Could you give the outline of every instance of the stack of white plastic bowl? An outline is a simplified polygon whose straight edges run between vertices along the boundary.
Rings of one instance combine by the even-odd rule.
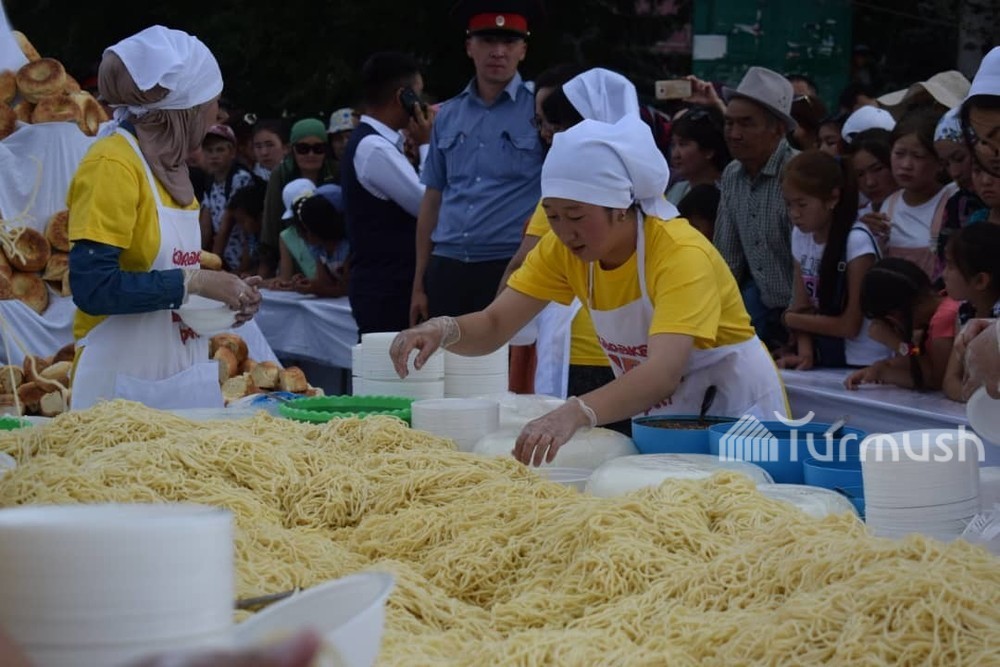
[[[178,649],[227,646],[231,642],[234,590],[232,514],[209,506],[182,505],[114,505],[26,506],[0,510],[0,626],[24,649],[36,667],[114,667],[154,653]]]
[[[322,636],[324,649],[312,664],[327,667],[372,667],[377,659],[384,628],[385,604],[394,586],[392,574],[368,572],[352,575],[319,585],[272,605],[241,624],[235,630],[235,642],[239,647],[260,645],[308,628],[315,630]]]
[[[360,343],[353,346],[351,350],[352,372],[352,394],[356,396],[366,395],[365,384],[365,380],[363,370],[363,347]]]
[[[505,344],[493,353],[475,357],[467,357],[448,352],[444,353],[445,377],[445,396],[451,398],[467,398],[489,396],[499,396],[506,393],[509,385],[509,347]]]
[[[414,429],[426,431],[442,437],[454,440],[460,451],[471,452],[476,444],[483,436],[498,430],[499,426],[499,401],[488,399],[472,399],[446,398],[440,399],[416,401],[412,405],[412,425]]]
[[[944,541],[952,540],[960,536],[968,523],[980,509],[977,437],[961,428],[957,430],[921,430],[869,436],[862,442],[861,450],[866,522],[877,536],[898,538],[914,533],[920,533]]]
[[[994,505],[1000,503],[1000,466],[980,467],[980,502],[982,511],[992,510]]]
[[[413,362],[419,352],[413,350],[408,362],[409,372],[405,379],[401,379],[394,368],[390,352],[390,347],[397,334],[390,332],[365,334],[362,337],[361,364],[364,390],[367,395],[374,395],[408,397],[417,400],[443,398],[445,391],[445,375],[444,354],[434,353],[420,370],[413,367]]]

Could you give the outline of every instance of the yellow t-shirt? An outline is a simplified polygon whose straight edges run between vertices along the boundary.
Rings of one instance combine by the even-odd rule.
[[[610,366],[608,359],[599,344],[589,312],[586,308],[581,308],[573,320],[571,326],[570,351],[570,365]],[[549,234],[551,228],[544,210],[540,202],[532,216],[525,231],[526,235],[542,238]]]
[[[646,218],[644,225],[646,248],[646,274],[647,290],[654,307],[649,334],[681,334],[693,337],[697,349],[708,349],[746,341],[755,335],[737,285],[727,264],[711,243],[684,219],[665,221],[655,218]],[[588,265],[575,256],[553,233],[544,237],[528,256],[523,265],[509,280],[509,286],[532,297],[569,304],[575,296],[588,306]],[[637,264],[637,253],[633,253],[626,263],[608,271],[594,264],[594,308],[601,311],[619,308],[641,298]]]
[[[123,270],[133,272],[148,271],[156,257],[161,242],[155,200],[149,184],[143,162],[124,137],[116,135],[95,142],[81,162],[70,185],[67,197],[67,206],[69,210],[69,237],[71,241],[89,240],[121,248],[120,265]],[[74,335],[78,341],[106,317],[87,314],[77,309],[74,322]],[[184,207],[178,206],[161,184],[157,182],[161,199],[166,206],[196,211],[199,207],[197,200]]]

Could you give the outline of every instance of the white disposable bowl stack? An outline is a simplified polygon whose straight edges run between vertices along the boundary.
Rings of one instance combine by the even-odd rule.
[[[504,395],[509,387],[509,345],[504,345],[494,352],[483,356],[470,357],[444,352],[445,380],[445,396],[449,398],[467,398]]]
[[[79,667],[117,665],[157,652],[191,647],[224,646],[230,641],[234,588],[232,515],[227,511],[205,505],[138,505],[23,506],[0,511],[0,624],[38,667]]]
[[[363,363],[363,348],[360,343],[353,346],[351,350],[352,372],[352,395],[366,395],[364,384]]]
[[[1000,503],[1000,467],[996,466],[980,468],[980,502],[982,511],[991,510],[995,504]]]
[[[398,334],[394,332],[363,334],[360,354],[360,376],[362,392],[355,389],[354,394],[397,396],[411,398],[418,400],[444,398],[445,375],[443,354],[439,352],[432,355],[421,369],[416,369],[413,364],[417,351],[411,353],[409,361],[409,372],[405,380],[399,377],[394,367],[390,353],[390,347]]]
[[[416,401],[412,406],[412,425],[414,429],[426,431],[442,437],[452,439],[461,451],[471,452],[478,441],[487,434],[499,430],[499,404],[497,400],[446,398],[442,399]]]
[[[861,445],[866,522],[876,535],[897,538],[916,532],[944,541],[959,537],[980,506],[978,452],[972,441],[973,434],[958,430],[918,430],[869,436]]]

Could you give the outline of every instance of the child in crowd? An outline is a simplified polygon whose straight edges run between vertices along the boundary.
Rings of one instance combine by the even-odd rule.
[[[817,147],[821,151],[835,158],[840,157],[843,153],[845,148],[842,136],[842,129],[846,116],[842,114],[825,117],[820,123],[818,131]]]
[[[687,219],[691,225],[697,229],[710,240],[713,238],[715,222],[721,195],[719,188],[712,184],[703,184],[692,187],[678,205],[680,216]]]
[[[943,266],[945,259],[945,251],[949,238],[966,224],[975,212],[984,208],[984,204],[974,191],[972,173],[973,160],[963,137],[959,116],[959,109],[957,108],[946,113],[938,123],[935,133],[935,151],[948,175],[959,189],[948,201],[945,207],[944,219],[937,246],[939,260]]]
[[[252,139],[254,162],[253,173],[264,181],[268,181],[271,173],[285,158],[289,151],[287,132],[280,120],[264,120],[254,124]]]
[[[973,189],[985,206],[971,215],[967,223],[972,224],[986,222],[1000,225],[1000,177],[994,176],[977,164],[973,164],[972,173]]]
[[[943,186],[942,170],[935,151],[934,134],[941,115],[928,108],[919,108],[904,115],[892,133],[892,173],[901,189],[888,198],[885,204],[885,213],[892,226],[886,255],[909,260],[925,271],[932,281],[937,280],[943,267],[937,259],[937,239],[943,226],[946,204],[959,187],[953,183]]]
[[[262,183],[255,183],[233,194],[227,207],[227,219],[232,225],[241,230],[241,235],[244,244],[241,251],[239,264],[230,269],[242,276],[256,275],[259,262],[259,240],[266,189],[266,185]]]
[[[854,170],[860,195],[867,203],[859,209],[859,217],[878,238],[882,247],[888,239],[890,228],[887,216],[880,212],[885,202],[898,187],[892,174],[891,155],[891,133],[886,129],[874,128],[857,133],[847,148],[847,157]]]
[[[253,183],[254,178],[250,172],[236,162],[236,138],[231,128],[222,124],[210,127],[202,143],[206,171],[210,180],[203,205],[210,215],[211,228],[202,230],[203,247],[222,257],[226,270],[235,270],[240,263],[244,241],[241,231],[234,229],[231,221],[225,220],[227,206],[231,197],[237,192]]]
[[[340,190],[334,186],[322,186],[311,196],[299,199],[293,205],[292,224],[281,233],[279,275],[274,284],[275,289],[289,289],[302,293],[325,297],[346,297],[348,284],[347,263],[349,248],[346,236],[346,226],[340,206],[341,201]]]
[[[959,303],[953,299],[942,295],[934,289],[927,273],[911,261],[899,258],[887,258],[874,265],[864,277],[861,294],[863,314],[873,320],[869,330],[870,337],[897,352],[897,356],[877,362],[850,375],[845,381],[847,389],[857,389],[861,384],[882,383],[920,390],[932,390],[941,388],[956,334]]]
[[[856,221],[857,195],[852,166],[818,150],[798,154],[786,165],[781,182],[789,217],[793,225],[791,245],[794,264],[793,302],[783,317],[783,322],[795,338],[795,349],[777,358],[778,367],[806,370],[815,364],[826,367],[866,366],[888,356],[889,350],[869,338],[861,306],[861,287],[864,276],[880,257],[877,241],[864,224]]]
[[[959,324],[963,325],[973,318],[1000,318],[1000,226],[989,224],[977,224],[963,228],[952,236],[946,249],[946,263],[943,275],[949,297],[962,301],[959,310]],[[957,343],[953,348],[943,383],[944,394],[951,399],[962,402],[969,398],[963,391],[965,347]]]

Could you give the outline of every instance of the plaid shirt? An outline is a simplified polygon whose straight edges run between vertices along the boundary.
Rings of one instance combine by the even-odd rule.
[[[733,160],[724,171],[721,180],[721,199],[715,228],[714,243],[728,264],[741,288],[751,277],[756,284],[765,305],[771,308],[785,308],[791,303],[793,279],[793,260],[791,252],[791,227],[781,189],[781,173],[786,164],[797,152],[783,139],[778,147],[756,178],[750,176],[739,161]]]

